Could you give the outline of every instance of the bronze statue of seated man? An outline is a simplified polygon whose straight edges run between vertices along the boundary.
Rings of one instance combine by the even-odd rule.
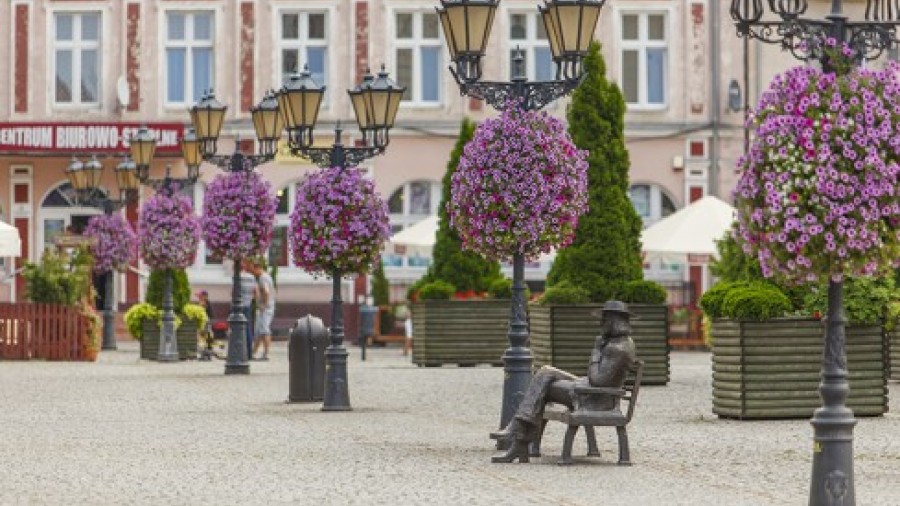
[[[587,377],[580,378],[551,366],[543,366],[533,378],[509,424],[501,431],[490,434],[493,439],[507,440],[508,450],[504,455],[493,457],[492,462],[510,463],[517,459],[521,462],[528,461],[528,445],[538,437],[545,404],[550,403],[559,403],[574,409],[575,399],[574,389],[576,385],[619,388],[623,386],[629,369],[637,358],[634,344],[630,336],[631,331],[630,320],[633,316],[629,311],[625,303],[618,301],[607,301],[599,312],[601,319],[601,334],[597,337],[590,359]],[[594,409],[609,410],[618,409],[618,398],[610,396],[606,403],[602,401]]]

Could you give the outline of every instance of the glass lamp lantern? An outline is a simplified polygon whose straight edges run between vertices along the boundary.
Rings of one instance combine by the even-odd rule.
[[[143,181],[147,179],[149,175],[149,168],[155,154],[156,144],[156,139],[149,131],[146,126],[141,126],[138,132],[130,141],[130,149],[131,157],[137,168],[137,175],[139,180]]]
[[[190,108],[190,114],[192,123],[196,134],[200,142],[202,155],[207,158],[216,154],[217,141],[224,123],[224,119],[227,107],[216,100],[214,93],[211,92],[206,95],[196,104]]]
[[[319,111],[326,87],[315,82],[306,66],[302,72],[292,75],[277,94],[278,109],[281,115],[291,143],[304,148],[313,145],[313,130],[316,123]]]

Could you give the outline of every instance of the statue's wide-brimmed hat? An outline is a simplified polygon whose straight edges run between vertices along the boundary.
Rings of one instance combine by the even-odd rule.
[[[629,311],[627,306],[624,302],[612,300],[613,301],[607,301],[602,308],[601,308],[590,313],[594,316],[602,318],[605,313],[616,313],[624,315],[631,319],[638,319],[637,315]]]

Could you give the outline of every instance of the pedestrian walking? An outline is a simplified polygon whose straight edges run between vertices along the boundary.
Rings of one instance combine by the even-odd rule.
[[[264,352],[256,360],[267,360],[271,344],[271,324],[274,317],[276,298],[276,292],[273,279],[265,269],[265,259],[257,258],[251,264],[251,273],[257,278],[257,314],[255,330],[256,337],[251,357],[255,357],[261,344]]]

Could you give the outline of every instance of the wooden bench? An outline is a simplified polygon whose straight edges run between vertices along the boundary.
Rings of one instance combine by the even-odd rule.
[[[640,359],[633,364],[623,388],[593,387],[575,387],[576,400],[574,409],[569,409],[565,406],[549,403],[545,409],[538,437],[530,448],[530,456],[540,457],[540,445],[547,422],[552,420],[562,422],[568,426],[565,436],[560,465],[572,465],[572,448],[575,436],[580,427],[584,428],[587,440],[588,456],[600,456],[596,441],[594,427],[601,426],[609,426],[617,428],[619,455],[618,465],[631,465],[629,443],[626,427],[632,417],[640,386],[644,364]],[[610,396],[616,397],[619,401],[616,408],[612,410],[597,409],[598,403],[608,402]],[[627,403],[623,413],[623,402]]]

